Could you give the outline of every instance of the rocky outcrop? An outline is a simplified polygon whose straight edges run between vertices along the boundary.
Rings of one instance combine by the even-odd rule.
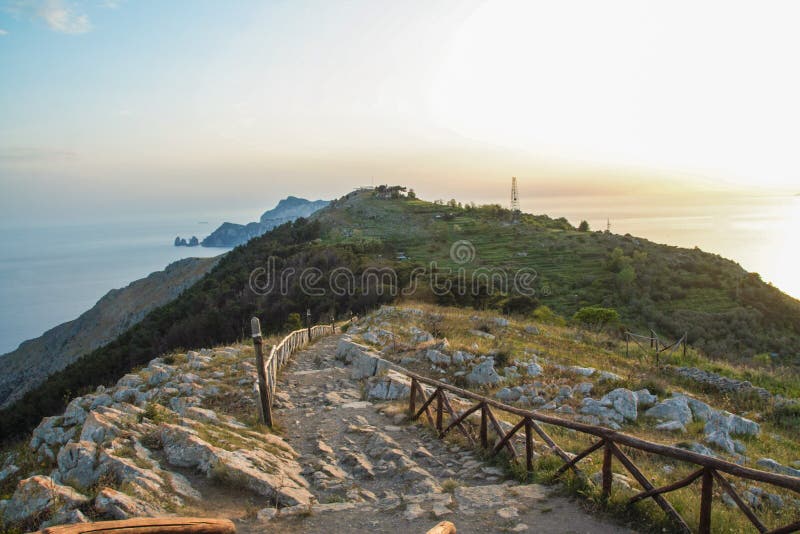
[[[38,338],[24,342],[14,351],[2,356],[3,372],[0,376],[0,407],[6,408],[42,382],[50,375],[62,369],[83,355],[107,344],[140,321],[151,311],[171,301],[209,272],[220,258],[188,258],[170,264],[165,270],[156,272],[121,289],[112,290],[98,301],[96,305],[76,319],[53,328]]]
[[[301,217],[309,217],[317,211],[327,206],[330,202],[322,200],[312,201],[291,196],[281,200],[276,207],[263,213],[258,222],[252,222],[244,225],[226,222],[200,242],[205,247],[234,247],[245,243],[254,238],[262,235],[272,229],[284,223],[293,221]]]
[[[11,499],[0,502],[6,526],[40,526],[43,521],[78,522],[86,519],[82,513],[91,510],[93,516],[110,519],[158,515],[203,497],[176,469],[190,468],[216,482],[258,495],[280,506],[308,505],[313,498],[297,461],[298,455],[291,446],[275,435],[249,427],[234,417],[211,408],[226,404],[216,400],[225,392],[225,402],[242,408],[248,421],[257,410],[251,386],[257,378],[252,355],[232,346],[214,351],[205,350],[155,359],[140,372],[127,374],[112,388],[99,387],[95,392],[72,400],[62,415],[44,419],[33,432],[28,444],[42,471],[19,482]],[[9,462],[5,484],[17,474]]]

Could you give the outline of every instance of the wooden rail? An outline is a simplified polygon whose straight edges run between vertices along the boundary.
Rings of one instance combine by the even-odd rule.
[[[527,473],[533,471],[533,434],[538,435],[551,451],[562,460],[563,464],[555,473],[556,478],[571,469],[580,476],[585,476],[576,464],[602,448],[603,454],[601,491],[604,500],[610,496],[613,478],[612,464],[616,459],[644,489],[629,500],[629,505],[651,497],[681,531],[692,532],[687,522],[663,495],[701,480],[699,525],[696,531],[706,534],[711,530],[713,489],[715,483],[728,495],[760,533],[781,534],[800,531],[800,521],[772,530],[767,529],[723,475],[769,484],[800,493],[800,478],[745,467],[727,461],[671,446],[651,442],[606,428],[568,420],[503,404],[485,396],[411,372],[394,364],[389,364],[391,368],[411,379],[408,413],[413,421],[425,415],[441,439],[455,427],[472,442],[494,455],[505,449],[513,462],[521,460],[512,442],[515,433],[524,432],[525,453],[524,460]],[[655,487],[621,448],[621,446],[697,465],[698,469],[680,481],[659,488]],[[542,427],[540,422],[575,431],[598,438],[589,447],[575,455],[570,455],[558,446]],[[501,425],[492,409],[508,413],[521,419],[506,432]],[[460,413],[453,409],[447,393],[475,403]],[[468,418],[480,411],[479,426],[475,438]],[[497,438],[490,442],[488,429],[491,424]],[[426,395],[422,383],[433,388],[431,395]]]
[[[263,341],[259,319],[254,316],[251,320],[251,328],[256,357],[256,364],[258,376],[259,404],[262,422],[271,428],[273,424],[272,409],[272,404],[275,392],[278,371],[288,360],[293,353],[308,344],[310,340],[335,333],[337,327],[333,325],[318,325],[293,331],[285,337],[276,345],[272,347],[268,357],[264,359]]]

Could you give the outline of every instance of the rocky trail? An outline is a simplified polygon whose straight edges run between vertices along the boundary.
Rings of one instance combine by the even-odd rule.
[[[335,357],[339,335],[322,339],[295,355],[281,374],[274,414],[287,442],[300,454],[298,461],[318,504],[259,511],[259,519],[268,520],[268,531],[305,532],[399,532],[425,532],[440,520],[446,519],[455,522],[459,532],[620,532],[628,529],[585,512],[578,501],[554,494],[551,489],[537,484],[523,485],[507,479],[503,470],[484,462],[473,451],[439,440],[423,426],[407,424],[401,405],[387,402],[374,403],[362,400],[362,382],[351,378],[351,370]],[[251,525],[241,524],[241,532],[263,532],[267,525],[257,522]]]

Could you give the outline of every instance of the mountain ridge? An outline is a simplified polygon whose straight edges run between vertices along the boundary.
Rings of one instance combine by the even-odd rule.
[[[17,349],[0,356],[4,371],[0,377],[0,408],[7,407],[44,380],[49,375],[62,369],[83,355],[105,345],[136,324],[150,311],[172,300],[211,270],[218,263],[218,258],[186,258],[172,263],[163,270],[157,271],[122,288],[109,290],[96,304],[77,318],[55,326],[38,337],[22,342]]]
[[[260,236],[279,225],[292,221],[300,217],[307,217],[328,205],[329,201],[321,200],[312,201],[294,196],[288,196],[287,198],[280,200],[276,207],[263,213],[258,222],[253,222],[242,225],[237,223],[225,222],[200,242],[201,246],[208,247],[233,247],[241,245],[256,237]]]

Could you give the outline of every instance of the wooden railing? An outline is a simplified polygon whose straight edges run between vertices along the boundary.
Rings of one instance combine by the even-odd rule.
[[[458,429],[473,446],[479,445],[493,456],[505,448],[513,462],[517,460],[518,454],[512,439],[517,432],[524,431],[525,455],[525,466],[528,473],[533,472],[534,434],[538,435],[551,451],[562,460],[563,464],[555,473],[556,479],[570,469],[580,476],[585,476],[576,464],[603,448],[602,480],[601,489],[604,500],[610,496],[613,479],[612,464],[615,458],[641,485],[643,490],[629,499],[629,505],[650,497],[659,505],[680,530],[687,532],[693,531],[684,519],[663,495],[688,486],[697,480],[701,480],[699,525],[697,531],[703,534],[710,533],[713,490],[715,482],[726,493],[760,533],[782,534],[800,530],[800,521],[772,530],[768,529],[739,495],[724,474],[746,480],[765,483],[800,493],[800,478],[753,469],[719,459],[671,446],[651,442],[605,428],[564,419],[503,404],[487,397],[413,373],[391,363],[391,368],[412,379],[408,411],[413,421],[425,414],[441,439],[453,429]],[[655,487],[621,448],[621,446],[697,465],[697,469],[683,479],[663,487]],[[589,447],[575,455],[570,455],[557,445],[539,423],[548,424],[582,433],[597,438]],[[492,409],[521,418],[508,431],[504,430]],[[454,409],[447,392],[467,402],[476,402],[460,413]],[[480,411],[477,435],[468,417]],[[427,396],[421,384],[434,388],[431,395]],[[490,443],[489,432],[490,425],[497,438]]]
[[[293,331],[285,337],[276,345],[272,347],[268,357],[264,359],[263,342],[259,318],[253,317],[251,321],[251,328],[256,357],[256,364],[258,375],[259,405],[262,422],[271,428],[273,424],[272,409],[272,404],[275,393],[278,371],[288,360],[293,353],[307,344],[310,340],[335,333],[336,325],[318,325]]]

